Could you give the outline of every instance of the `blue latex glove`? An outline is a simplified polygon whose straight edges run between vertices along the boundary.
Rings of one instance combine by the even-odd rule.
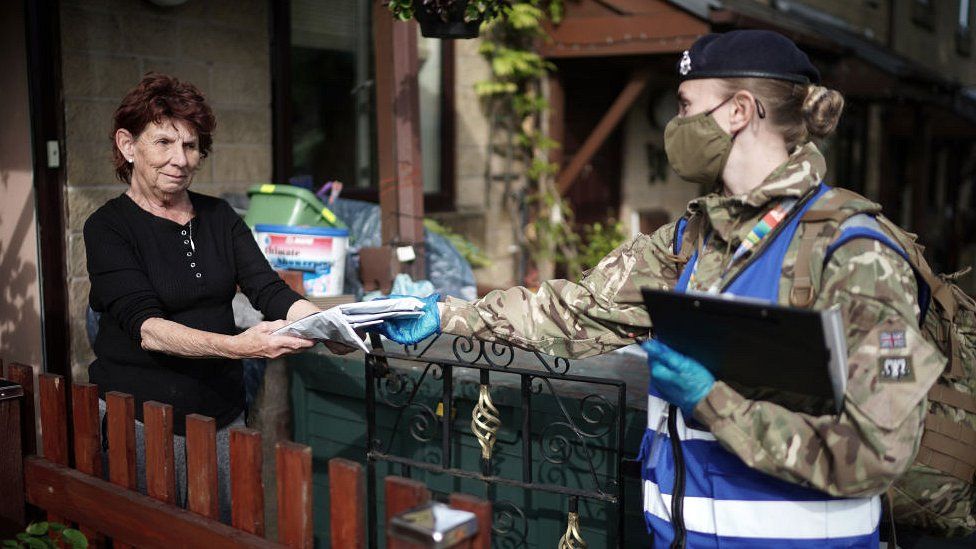
[[[651,383],[668,403],[677,405],[682,411],[685,418],[691,418],[696,404],[707,396],[713,386],[715,379],[711,372],[695,360],[673,350],[664,344],[653,339],[642,343],[642,347],[648,354],[648,363],[651,369]]]
[[[437,303],[441,294],[435,293],[425,298],[418,298],[426,303],[423,309],[424,315],[417,318],[410,318],[388,319],[378,325],[367,327],[366,330],[379,333],[391,340],[403,345],[415,344],[434,334],[440,333],[440,317]],[[412,297],[401,295],[390,295],[389,298]]]

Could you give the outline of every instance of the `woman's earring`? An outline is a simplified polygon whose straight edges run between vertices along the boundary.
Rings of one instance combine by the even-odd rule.
[[[134,160],[133,158],[129,158],[127,159],[130,164],[131,164],[135,161]]]

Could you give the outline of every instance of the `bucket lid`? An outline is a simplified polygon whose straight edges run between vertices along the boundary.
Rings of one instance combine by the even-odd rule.
[[[257,224],[254,228],[256,232],[265,233],[274,233],[304,235],[321,236],[348,237],[350,231],[346,228],[318,227],[297,226],[262,224]]]

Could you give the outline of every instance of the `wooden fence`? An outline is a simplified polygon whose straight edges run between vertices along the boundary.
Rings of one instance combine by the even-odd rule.
[[[133,396],[117,392],[106,393],[109,479],[103,479],[101,430],[97,386],[83,382],[70,385],[70,416],[66,383],[60,375],[42,374],[38,379],[43,458],[35,455],[34,377],[31,366],[10,363],[5,377],[23,389],[22,399],[0,399],[0,433],[9,438],[0,447],[0,501],[0,525],[25,523],[25,502],[43,510],[50,521],[77,524],[95,548],[112,538],[114,547],[272,547],[313,548],[312,497],[312,456],[310,447],[285,441],[276,445],[278,543],[265,539],[261,433],[244,427],[230,430],[231,526],[218,521],[216,425],[212,418],[190,414],[186,419],[187,510],[176,505],[172,406],[147,401],[143,408],[145,447],[146,496],[136,491],[135,408]],[[335,459],[329,461],[331,534],[333,548],[360,548],[366,546],[365,495],[362,465],[347,460]],[[386,477],[387,519],[431,499],[424,485],[398,477]],[[490,548],[491,503],[461,494],[451,495],[451,506],[475,512],[479,520],[479,535],[457,547],[484,549]],[[391,539],[387,545],[392,549],[414,547]],[[7,494],[24,494],[20,497],[7,498]]]

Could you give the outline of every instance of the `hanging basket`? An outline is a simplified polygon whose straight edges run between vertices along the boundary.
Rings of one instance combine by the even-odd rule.
[[[431,6],[430,8],[424,5],[424,0],[413,0],[414,8],[414,15],[420,26],[422,36],[429,38],[454,39],[468,39],[478,37],[482,18],[466,22],[464,18],[469,0],[455,0],[451,3],[445,16],[447,21]],[[431,0],[431,5],[439,0]]]

